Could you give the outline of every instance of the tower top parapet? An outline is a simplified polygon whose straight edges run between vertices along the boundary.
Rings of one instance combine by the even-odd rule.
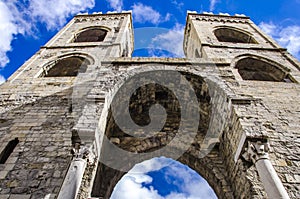
[[[130,10],[126,11],[119,12],[113,11],[108,11],[105,13],[100,12],[86,13],[78,13],[74,18],[80,17],[84,17],[99,16],[104,16],[108,15],[106,16],[119,15],[117,16],[124,15],[132,15],[132,11]]]
[[[187,11],[187,19],[205,21],[223,21],[225,20],[227,22],[249,22],[250,17],[246,16],[247,15],[241,14],[230,15],[227,13],[223,13],[215,14],[211,12],[208,12],[198,13],[195,11]],[[236,21],[237,20],[239,21]]]

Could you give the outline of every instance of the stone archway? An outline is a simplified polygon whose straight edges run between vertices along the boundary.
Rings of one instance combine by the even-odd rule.
[[[141,161],[155,157],[165,156],[179,161],[195,170],[207,180],[219,198],[250,198],[255,195],[265,196],[254,166],[249,168],[249,164],[240,159],[237,163],[234,156],[239,153],[238,148],[241,142],[244,131],[237,112],[240,106],[243,110],[249,103],[252,107],[256,105],[240,96],[236,95],[220,77],[218,70],[214,70],[205,63],[198,63],[193,66],[186,63],[168,64],[141,62],[137,68],[131,63],[117,62],[109,65],[113,72],[108,74],[109,84],[102,90],[110,91],[101,107],[102,112],[96,133],[95,148],[96,154],[99,158],[99,162],[95,167],[91,165],[86,169],[78,198],[94,197],[103,198],[109,198],[115,185],[128,170]],[[130,78],[146,72],[154,72],[159,70],[163,74],[175,71],[186,78],[196,94],[200,115],[196,134],[189,143],[188,148],[175,158],[173,152],[182,150],[181,146],[186,140],[183,135],[182,143],[170,145],[178,133],[171,133],[177,130],[176,119],[174,123],[166,120],[166,124],[171,123],[172,129],[167,125],[162,128],[162,132],[158,131],[155,135],[148,138],[136,138],[134,133],[144,133],[139,131],[128,133],[119,128],[112,117],[111,104],[116,93]],[[128,106],[135,109],[131,111],[132,117],[141,117],[134,120],[136,124],[146,125],[149,120],[148,111],[150,106],[154,104],[155,100],[162,100],[161,105],[172,109],[165,111],[174,116],[178,116],[178,108],[176,100],[173,107],[168,101],[163,101],[164,97],[173,99],[167,90],[155,84],[145,84],[134,93],[129,95],[133,97]],[[144,94],[150,98],[150,102],[136,103],[134,99],[138,101],[143,99]],[[157,152],[168,147],[167,155]],[[126,164],[116,166],[116,159]],[[122,149],[119,154],[113,150]],[[142,158],[133,158],[136,154]],[[85,132],[81,131],[81,135],[85,136]],[[179,84],[174,84],[179,88]]]
[[[219,144],[217,143],[218,135],[211,134],[210,138],[206,137],[206,133],[210,130],[210,125],[215,125],[214,129],[221,129],[222,124],[217,124],[217,121],[223,121],[226,116],[226,112],[221,116],[220,112],[225,106],[221,106],[220,110],[212,110],[216,107],[216,103],[226,103],[225,95],[208,79],[205,79],[188,71],[187,73],[184,68],[179,73],[186,78],[192,86],[196,95],[199,108],[199,123],[196,136],[189,144],[189,148],[177,157],[179,161],[192,168],[205,178],[215,191],[219,198],[232,198],[232,192],[226,174],[226,170],[219,152]],[[115,121],[110,107],[108,107],[105,128],[105,135],[111,143],[120,148],[131,153],[142,154],[153,152],[158,150],[167,146],[176,135],[176,131],[179,129],[180,121],[180,109],[185,106],[179,106],[179,102],[169,89],[154,83],[144,85],[138,88],[131,98],[129,106],[131,116],[136,124],[143,126],[148,125],[152,118],[149,118],[149,108],[157,102],[166,109],[167,115],[166,122],[162,129],[153,136],[147,137],[129,135],[119,128]],[[92,197],[109,198],[115,185],[126,172],[111,168],[100,161],[94,183],[92,193]],[[104,143],[102,146],[100,156],[108,158],[115,156],[117,154],[111,154],[109,148]],[[130,169],[136,162],[127,157],[121,156],[124,162],[128,163]],[[168,150],[169,153],[173,151],[178,151],[176,145]],[[168,70],[161,70],[162,73],[168,73]],[[174,154],[163,154],[167,157]],[[209,88],[215,90],[209,93]],[[135,134],[143,134],[142,130],[139,132]]]

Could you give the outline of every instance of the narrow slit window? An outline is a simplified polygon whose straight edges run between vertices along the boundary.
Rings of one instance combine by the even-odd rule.
[[[9,141],[9,142],[2,152],[1,151],[0,158],[0,164],[4,164],[7,160],[19,142],[18,138],[14,138],[16,139]]]

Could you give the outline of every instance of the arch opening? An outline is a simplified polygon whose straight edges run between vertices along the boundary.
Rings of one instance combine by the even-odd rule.
[[[90,65],[90,61],[82,57],[76,56],[72,56],[70,57],[64,58],[52,63],[53,64],[48,65],[48,66],[44,72],[43,76],[46,77],[55,77],[74,76],[78,76],[76,75],[80,72],[83,73],[87,70],[87,66]]]
[[[151,123],[152,115],[149,118],[149,111],[151,106],[158,103],[165,108],[167,115],[164,125],[160,131],[151,136],[143,135],[143,131],[130,132],[130,135],[118,126],[112,114],[111,108],[108,110],[106,122],[105,137],[116,147],[128,152],[136,154],[142,154],[156,152],[165,147],[173,140],[177,133],[180,117],[180,110],[185,106],[180,106],[176,98],[168,88],[154,83],[140,86],[131,96],[130,101],[128,105],[131,118],[137,124],[142,127]],[[207,179],[219,197],[224,194],[230,191],[224,180],[219,179],[224,177],[225,173],[219,165],[220,159],[217,157],[219,153],[218,145],[212,149],[212,155],[208,155],[204,158],[198,159],[200,148],[199,142],[203,141],[208,130],[211,113],[211,99],[208,90],[208,86],[202,77],[196,75],[188,72],[180,72],[192,86],[196,95],[198,102],[200,118],[197,128],[197,134],[189,145],[189,148],[179,157],[173,158],[171,153],[179,148],[181,143],[172,147],[170,153],[164,154],[157,153],[158,155],[151,157],[156,157],[165,156],[169,158],[176,159],[194,169],[206,179]],[[109,198],[111,195],[116,184],[126,172],[116,169],[112,166],[108,166],[100,160],[97,167],[97,171],[93,182],[93,186],[91,194],[92,197]],[[132,160],[130,156],[118,156],[119,160],[125,163],[121,166],[131,168],[135,165],[147,159]],[[103,142],[100,152],[100,157],[107,157],[106,161],[114,162],[116,154],[112,154],[108,147]],[[123,110],[119,110],[121,115]],[[218,172],[217,176],[214,172]],[[185,140],[180,141],[185,143]]]
[[[187,166],[177,161],[163,157],[149,159],[136,165],[118,181],[110,198],[112,199],[147,198],[197,198],[216,199],[217,197],[214,191],[205,179],[194,170]]]
[[[158,149],[165,146],[175,137],[180,125],[181,120],[181,109],[185,108],[185,105],[180,104],[173,91],[166,87],[155,83],[150,83],[137,88],[130,98],[128,107],[117,107],[118,113],[117,117],[123,116],[124,108],[129,108],[129,112],[132,120],[142,128],[140,130],[145,126],[149,125],[155,117],[160,117],[154,112],[151,119],[150,114],[152,106],[159,104],[166,110],[166,120],[162,128],[154,136],[148,137],[141,131],[128,134],[118,126],[110,109],[107,122],[106,135],[110,140],[118,140],[118,147],[119,147],[125,150],[137,153],[143,153]],[[180,72],[191,85],[192,86],[198,101],[199,115],[200,115],[198,128],[199,136],[202,135],[197,139],[203,139],[208,129],[211,111],[210,97],[207,84],[202,77],[186,72]],[[148,143],[149,141],[153,144],[151,147],[135,146],[135,143]],[[183,93],[187,91],[181,90],[180,85],[176,87]],[[191,99],[186,99],[185,103],[189,103]],[[168,71],[163,71],[164,73],[168,73]],[[157,114],[161,114],[161,112],[157,112]],[[160,144],[155,144],[156,141]]]
[[[218,40],[218,41],[223,42],[240,43],[257,44],[258,42],[250,35],[238,30],[232,28],[226,27],[227,28],[223,27],[215,30],[214,33]]]
[[[259,59],[248,57],[249,58],[244,58],[238,61],[235,67],[238,71],[243,80],[249,80],[264,81],[285,82],[292,82],[292,81],[289,74],[282,69],[281,69],[277,66],[271,62],[264,61]]]
[[[93,27],[95,28],[90,28],[79,33],[74,36],[73,42],[77,43],[78,42],[102,42],[105,38],[107,34],[107,30],[101,28]]]

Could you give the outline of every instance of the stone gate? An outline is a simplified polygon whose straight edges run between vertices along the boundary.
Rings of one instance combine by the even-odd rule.
[[[300,146],[299,130],[300,114],[299,95],[300,67],[299,62],[257,27],[248,17],[189,13],[187,17],[183,48],[187,58],[132,58],[133,44],[133,31],[130,12],[76,15],[67,25],[31,58],[20,67],[0,88],[0,198],[60,198],[109,198],[116,184],[125,173],[136,164],[153,157],[165,156],[181,162],[192,168],[207,180],[219,198],[299,198],[300,170],[299,150]]]

